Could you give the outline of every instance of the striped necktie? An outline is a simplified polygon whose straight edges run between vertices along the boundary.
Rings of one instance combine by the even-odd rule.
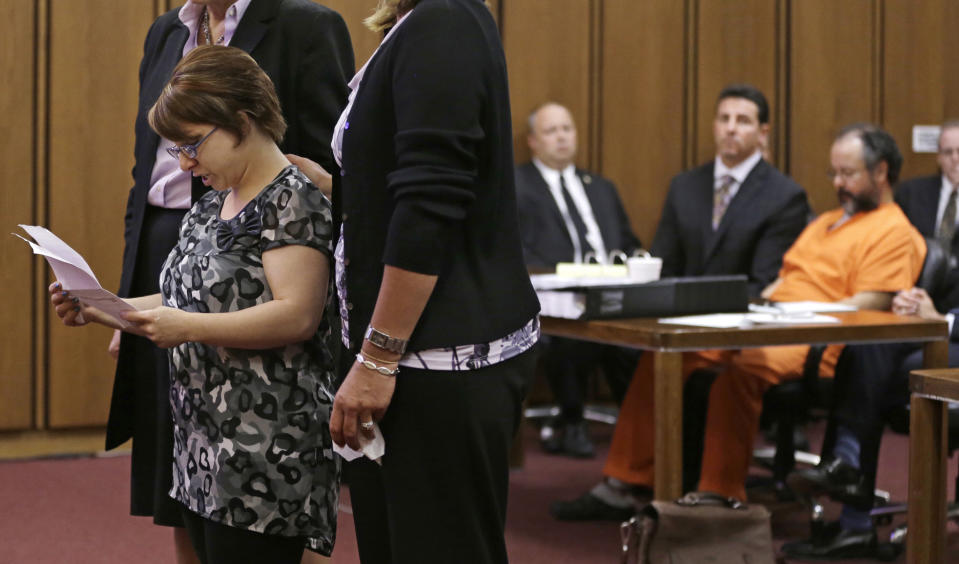
[[[714,230],[718,228],[722,218],[727,209],[731,199],[730,195],[731,189],[736,179],[730,175],[726,175],[722,177],[720,186],[714,190],[714,200],[712,220],[712,226]]]
[[[950,194],[942,217],[937,232],[936,237],[947,253],[951,252],[953,237],[956,230],[957,189],[955,187]]]

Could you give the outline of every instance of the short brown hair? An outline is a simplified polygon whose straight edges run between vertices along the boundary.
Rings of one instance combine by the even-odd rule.
[[[148,114],[150,126],[161,136],[175,142],[185,142],[189,140],[183,129],[186,124],[210,124],[229,132],[242,142],[247,132],[240,114],[244,114],[261,130],[279,144],[286,130],[286,125],[273,84],[268,76],[248,54],[238,48],[222,46],[200,46],[191,51],[174,69],[172,76]]]

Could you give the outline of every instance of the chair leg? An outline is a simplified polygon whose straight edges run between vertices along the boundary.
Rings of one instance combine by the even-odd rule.
[[[683,487],[684,491],[691,491],[696,490],[700,477],[706,420],[711,386],[716,376],[714,372],[699,370],[690,375],[684,386],[683,406]]]
[[[956,488],[954,492],[954,502],[959,505],[959,471],[957,471],[955,483]]]
[[[794,440],[795,418],[791,417],[783,417],[777,422],[776,435],[776,452],[773,464],[773,475],[777,483],[784,483],[787,476],[795,466],[795,444]]]

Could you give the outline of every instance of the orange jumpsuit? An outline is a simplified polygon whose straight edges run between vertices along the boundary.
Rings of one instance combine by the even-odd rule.
[[[844,215],[841,208],[823,214],[807,226],[785,256],[779,276],[781,282],[771,297],[776,301],[797,301],[808,300],[835,302],[865,291],[892,292],[911,287],[919,276],[925,255],[925,242],[896,204],[887,203],[872,211],[858,213],[836,229],[828,229]],[[698,489],[745,499],[745,484],[765,389],[782,381],[800,377],[809,345],[731,350],[712,350],[683,354],[683,378],[698,368],[720,369],[710,391],[701,477]],[[643,355],[622,405],[604,472],[608,476],[633,484],[652,486],[654,441],[652,355]],[[821,377],[831,377],[843,345],[831,345],[824,352],[820,370]]]

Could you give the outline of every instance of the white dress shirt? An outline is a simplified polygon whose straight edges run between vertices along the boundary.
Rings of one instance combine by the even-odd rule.
[[[574,165],[569,165],[561,171],[556,170],[549,167],[534,157],[532,161],[549,187],[552,196],[564,220],[574,248],[574,262],[579,263],[583,262],[584,254],[576,228],[569,214],[560,183],[561,174],[572,200],[586,227],[586,239],[595,251],[596,258],[599,262],[604,264],[609,262],[606,248],[597,222],[583,184],[576,173]]]
[[[717,155],[714,167],[714,191],[719,190],[723,182],[723,178],[730,175],[734,180],[729,189],[728,200],[731,201],[748,175],[759,162],[762,157],[761,151],[757,149],[754,153],[742,162],[731,168],[727,167]]]

